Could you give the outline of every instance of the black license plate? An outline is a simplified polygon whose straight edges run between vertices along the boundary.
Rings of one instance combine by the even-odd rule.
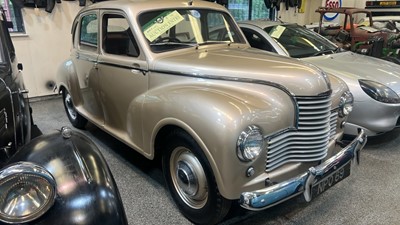
[[[324,178],[312,187],[312,196],[313,198],[319,195],[327,190],[336,184],[350,175],[350,171],[351,165],[352,164],[348,163],[347,164],[343,166],[328,176]]]

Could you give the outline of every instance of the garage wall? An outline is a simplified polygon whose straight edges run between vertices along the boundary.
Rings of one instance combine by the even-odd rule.
[[[278,13],[277,17],[283,21],[297,23],[303,25],[308,24],[319,21],[319,14],[314,11],[320,6],[325,6],[325,4],[326,0],[303,0],[303,4],[305,4],[304,10],[305,9],[304,13],[299,13],[298,14],[297,9],[291,8],[288,10],[285,9],[285,7],[281,7],[281,9]],[[353,7],[364,8],[366,0],[342,0],[342,6],[345,7]],[[283,3],[282,6],[284,5]]]
[[[61,5],[57,3],[51,14],[42,9],[36,10],[26,7],[22,9],[22,13],[26,30],[26,35],[12,36],[19,62],[23,63],[24,68],[23,73],[25,83],[29,92],[29,97],[45,96],[55,94],[52,90],[54,86],[56,71],[61,62],[66,59],[69,55],[71,44],[71,38],[70,31],[72,22],[78,12],[81,8],[78,1],[62,1]]]
[[[27,35],[12,37],[16,49],[19,62],[23,63],[24,67],[24,79],[29,92],[29,97],[38,97],[56,94],[51,90],[53,90],[57,69],[61,62],[69,56],[71,41],[70,31],[72,22],[75,16],[81,8],[78,1],[62,1],[62,3],[56,5],[52,13],[48,13],[41,9],[37,11],[31,8],[23,8],[22,12]],[[299,13],[293,8],[287,10],[283,6],[278,13],[278,17],[282,20],[288,22],[296,22],[300,24],[308,24],[319,20],[319,15],[313,11],[321,5],[325,3],[325,0],[303,0],[305,3],[305,13]],[[343,0],[343,6],[350,6],[363,7],[366,0]]]

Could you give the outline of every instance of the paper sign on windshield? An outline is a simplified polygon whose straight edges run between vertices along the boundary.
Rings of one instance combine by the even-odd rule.
[[[168,11],[161,14],[150,21],[143,26],[143,31],[146,38],[151,42],[163,34],[171,28],[176,25],[184,19],[176,10],[174,11]]]
[[[270,34],[270,36],[276,39],[279,39],[284,31],[285,31],[286,28],[283,26],[278,25],[278,26],[275,27]]]

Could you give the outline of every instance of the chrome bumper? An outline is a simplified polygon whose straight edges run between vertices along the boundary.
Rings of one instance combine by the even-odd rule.
[[[362,129],[357,137],[348,145],[335,155],[316,167],[311,167],[306,173],[275,185],[251,192],[242,192],[240,199],[240,205],[244,208],[251,210],[262,210],[273,206],[298,195],[303,193],[304,197],[307,202],[311,201],[312,197],[312,186],[320,181],[325,177],[335,172],[337,169],[342,167],[351,161],[352,166],[358,166],[360,150],[363,148],[367,141],[367,137],[364,131]]]

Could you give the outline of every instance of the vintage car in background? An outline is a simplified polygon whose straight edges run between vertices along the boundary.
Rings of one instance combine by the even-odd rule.
[[[244,33],[250,45],[253,47],[282,55],[300,59],[313,64],[319,67],[329,74],[334,75],[345,81],[354,97],[354,105],[345,127],[345,133],[351,135],[356,135],[360,128],[364,129],[368,136],[372,136],[384,133],[392,130],[400,125],[400,65],[372,57],[359,54],[343,50],[325,38],[310,30],[299,25],[265,20],[256,20],[252,21],[243,21],[238,23]]]
[[[327,38],[342,48],[362,54],[384,59],[395,63],[400,64],[400,57],[399,53],[400,49],[400,35],[397,31],[395,23],[386,23],[384,27],[374,26],[372,18],[371,11],[365,9],[351,8],[327,8],[321,7],[316,10],[320,15],[319,27],[315,30],[320,34]],[[338,13],[341,18],[342,16],[343,25],[323,27],[323,16],[328,13]],[[370,26],[366,26],[364,21],[361,25],[355,23],[365,17],[368,18]]]
[[[89,121],[117,138],[148,158],[161,161],[166,184],[176,204],[184,216],[195,224],[213,224],[223,219],[234,201],[239,201],[243,207],[252,210],[264,209],[301,194],[309,201],[350,174],[350,165],[357,165],[357,155],[367,141],[363,130],[347,145],[341,142],[347,116],[352,107],[353,98],[344,82],[334,77],[329,77],[321,70],[304,62],[264,52],[250,47],[233,18],[223,6],[205,1],[160,1],[114,1],[97,3],[82,9],[73,22],[71,56],[60,66],[57,76],[58,91],[62,94],[67,114],[74,127],[82,128]],[[212,35],[211,31],[217,27],[223,27],[228,33],[226,38]]]
[[[7,27],[7,23],[3,13],[0,17],[0,170],[0,224],[82,225],[104,224],[109,225],[126,225],[127,221],[118,190],[111,173],[103,157],[97,147],[85,136],[66,127],[61,128],[60,132],[52,134],[38,136],[40,131],[34,129],[26,90],[24,86],[22,74],[22,64],[18,64],[14,48]],[[37,137],[31,140],[33,132]]]

